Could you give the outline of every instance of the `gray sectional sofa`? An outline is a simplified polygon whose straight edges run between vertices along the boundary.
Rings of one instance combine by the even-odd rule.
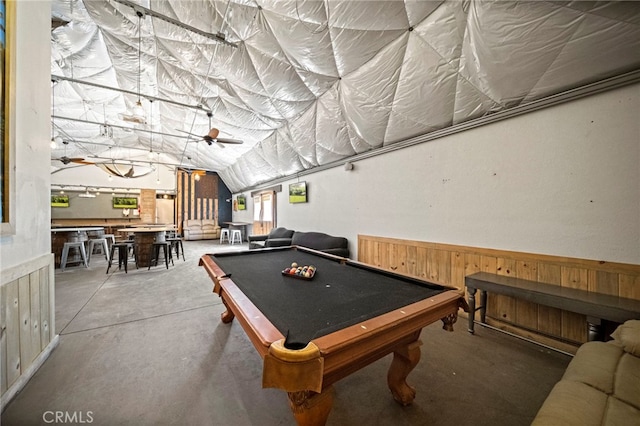
[[[255,235],[249,236],[249,248],[252,249],[296,245],[305,247],[347,258],[349,257],[348,240],[343,237],[337,237],[319,232],[306,232],[296,231],[281,227],[273,229],[268,235]]]

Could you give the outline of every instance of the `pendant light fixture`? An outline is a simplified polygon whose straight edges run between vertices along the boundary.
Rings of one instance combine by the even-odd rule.
[[[142,107],[141,98],[141,20],[143,16],[142,11],[136,11],[138,18],[138,66],[137,89],[138,98],[136,104],[132,109],[130,114],[124,114],[120,116],[123,120],[140,124],[144,124],[146,120],[144,107]]]

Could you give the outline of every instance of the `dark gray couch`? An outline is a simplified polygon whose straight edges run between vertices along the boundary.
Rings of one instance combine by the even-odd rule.
[[[348,240],[343,237],[336,237],[326,234],[318,232],[304,232],[296,231],[293,235],[291,245],[297,245],[344,257],[349,257]]]
[[[279,227],[271,230],[269,234],[265,235],[252,235],[248,236],[249,242],[249,248],[252,249],[274,247],[288,246],[292,244],[292,238],[295,231],[283,227]]]
[[[255,235],[249,236],[249,248],[252,249],[296,245],[313,249],[327,253],[349,258],[348,239],[341,237],[335,237],[324,233],[316,232],[303,232],[290,230],[285,227],[274,228],[268,235]]]

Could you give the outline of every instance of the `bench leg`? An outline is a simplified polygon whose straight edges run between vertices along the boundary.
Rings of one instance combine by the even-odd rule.
[[[480,290],[480,302],[481,306],[479,307],[480,311],[480,322],[484,324],[485,322],[486,324],[486,316],[487,296],[487,292],[484,290]]]
[[[472,334],[474,333],[474,322],[476,309],[476,305],[475,296],[477,289],[471,287],[467,287],[468,295],[469,312],[468,315],[468,332]]]
[[[598,318],[587,316],[588,332],[588,341],[604,341],[604,335],[602,327],[602,320]]]

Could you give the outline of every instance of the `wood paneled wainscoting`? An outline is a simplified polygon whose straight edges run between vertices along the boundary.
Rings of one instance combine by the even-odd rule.
[[[623,297],[640,301],[640,265],[619,263],[473,247],[363,235],[358,235],[358,260],[373,265],[407,275],[458,288],[461,292],[465,292],[464,277],[477,272],[486,272]],[[579,345],[587,341],[586,316],[500,295],[488,294],[487,323],[498,328],[564,351],[574,353]]]
[[[22,264],[2,270],[0,285],[0,376],[1,406],[4,407],[24,386],[46,359],[58,342],[58,337],[55,333],[54,261],[53,254],[47,254]]]

